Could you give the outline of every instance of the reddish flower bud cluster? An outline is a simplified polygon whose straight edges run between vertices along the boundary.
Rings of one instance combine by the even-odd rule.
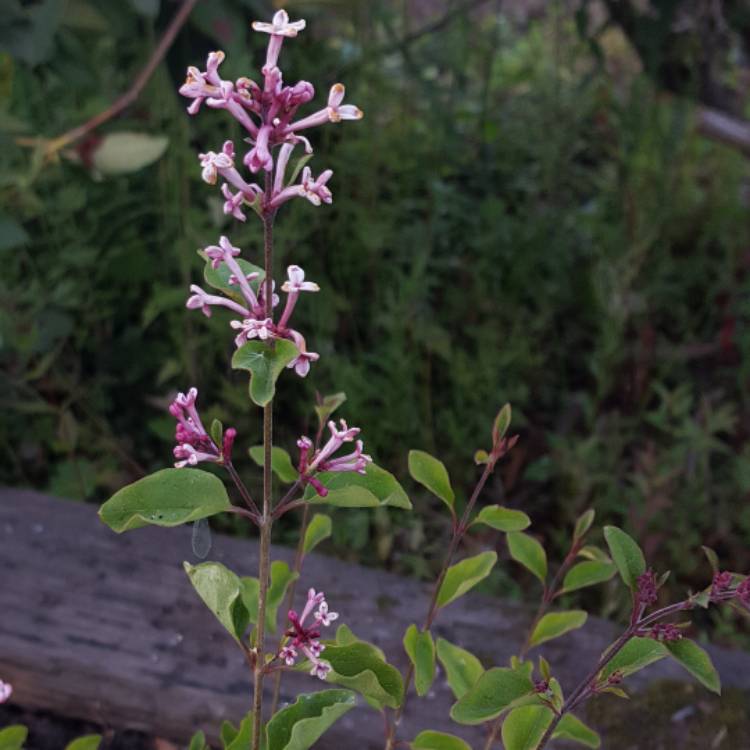
[[[655,603],[658,597],[658,589],[656,577],[653,570],[649,569],[637,578],[637,599],[638,603],[644,606],[649,606]]]
[[[719,595],[727,591],[730,587],[732,583],[733,577],[731,573],[727,571],[722,572],[716,572],[713,577],[710,595],[712,601],[715,601]]]
[[[655,623],[646,634],[646,636],[655,640],[663,642],[672,642],[682,639],[683,635],[681,630],[676,625],[669,623]]]
[[[739,584],[736,590],[736,596],[744,606],[750,608],[750,576],[748,576]]]

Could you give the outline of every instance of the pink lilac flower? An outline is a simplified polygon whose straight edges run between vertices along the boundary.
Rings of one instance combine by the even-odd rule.
[[[185,394],[180,392],[169,407],[169,412],[177,421],[175,432],[175,440],[177,444],[173,450],[173,455],[179,460],[174,464],[176,468],[183,468],[187,466],[194,466],[201,462],[225,463],[231,459],[231,449],[237,432],[232,428],[226,430],[221,451],[216,445],[205,429],[195,406],[198,393],[197,389],[193,387]]]
[[[240,332],[235,338],[235,345],[238,347],[251,340],[256,338],[262,341],[275,337],[275,328],[271,318],[259,319],[251,318],[247,318],[241,321],[235,320],[230,322],[231,327]]]
[[[278,325],[281,330],[285,327],[291,316],[299,296],[300,292],[317,292],[321,288],[314,282],[305,281],[305,272],[298,266],[292,265],[287,268],[288,276],[288,280],[284,282],[281,288],[287,295],[286,305]]]
[[[750,576],[748,576],[739,584],[736,590],[736,595],[739,600],[743,604],[750,609]]]
[[[10,684],[0,680],[0,704],[7,702],[12,695],[13,689]]]
[[[283,659],[288,666],[293,666],[300,652],[309,660],[312,666],[310,674],[324,680],[331,669],[330,664],[319,657],[326,647],[319,641],[320,636],[319,625],[328,626],[338,618],[338,613],[330,611],[323,592],[317,592],[311,588],[308,592],[306,605],[299,616],[295,610],[288,611],[288,618],[291,626],[286,632],[286,637],[292,640],[283,646],[279,653],[279,657]],[[306,627],[305,622],[316,607],[314,614],[314,625]]]
[[[311,362],[319,360],[319,354],[315,352],[307,351],[305,338],[297,331],[289,328],[286,332],[295,344],[299,352],[298,356],[287,365],[287,369],[294,369],[298,376],[305,377],[309,372]]]
[[[367,465],[372,462],[371,456],[363,453],[363,441],[357,440],[355,444],[355,449],[352,453],[332,459],[333,454],[346,442],[352,442],[361,430],[355,427],[349,428],[343,418],[340,422],[341,428],[337,429],[334,420],[327,423],[332,435],[323,447],[310,456],[313,448],[313,443],[308,437],[304,436],[299,439],[297,443],[300,453],[298,464],[298,470],[302,481],[311,484],[320,496],[325,497],[328,491],[314,475],[319,472],[356,472],[365,475]]]
[[[192,101],[187,111],[196,115],[203,103],[214,109],[225,109],[247,130],[250,147],[241,161],[252,173],[274,172],[271,193],[267,196],[259,186],[244,179],[236,168],[233,143],[227,142],[220,153],[208,152],[200,156],[203,178],[212,185],[223,179],[224,212],[240,221],[246,221],[242,206],[260,199],[258,210],[265,213],[271,212],[293,197],[305,197],[316,206],[332,202],[331,192],[325,185],[332,173],[325,169],[316,180],[308,170],[299,185],[284,187],[284,176],[292,146],[302,141],[308,154],[312,152],[310,142],[298,133],[317,125],[362,119],[363,113],[358,107],[344,102],[345,88],[340,82],[331,86],[325,108],[295,120],[298,110],[314,99],[315,89],[311,83],[305,80],[286,86],[278,62],[284,39],[296,37],[306,26],[304,19],[292,21],[284,10],[278,10],[270,23],[255,21],[253,29],[269,36],[265,62],[261,70],[263,78],[262,86],[244,75],[233,82],[222,78],[219,69],[226,56],[221,50],[208,54],[205,72],[193,66],[188,68],[186,81],[180,88],[180,93]],[[276,147],[281,148],[275,160],[273,151]]]
[[[200,309],[206,317],[211,317],[211,306],[222,306],[227,308],[244,316],[251,315],[250,311],[237,303],[225,297],[206,293],[202,288],[196,285],[191,285],[190,290],[193,294],[187,299],[186,306],[189,309]]]

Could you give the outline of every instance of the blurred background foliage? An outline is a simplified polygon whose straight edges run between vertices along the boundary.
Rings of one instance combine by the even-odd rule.
[[[308,19],[308,31],[283,49],[286,80],[311,79],[322,99],[331,83],[342,79],[365,120],[316,132],[314,170],[333,168],[334,205],[316,210],[302,202],[284,209],[278,224],[279,267],[298,262],[323,291],[298,307],[300,327],[321,358],[307,379],[281,378],[277,442],[290,449],[300,432],[312,429],[314,393],[344,390],[349,398],[341,414],[362,427],[369,453],[401,477],[417,502],[417,512],[337,511],[332,551],[347,558],[425,576],[440,558],[446,533],[444,513],[406,479],[406,452],[417,447],[441,456],[465,498],[476,476],[472,453],[487,444],[495,411],[510,400],[520,438],[485,497],[530,512],[538,536],[562,556],[572,521],[584,508],[595,507],[600,520],[623,524],[641,539],[656,569],[672,569],[672,586],[704,586],[709,575],[698,548],[710,544],[736,571],[750,570],[750,330],[748,162],[739,151],[696,133],[696,110],[706,104],[746,117],[750,16],[743,2],[567,3],[368,0],[287,0],[289,13]],[[226,50],[225,76],[256,75],[264,42],[250,32],[249,21],[273,12],[265,2],[222,0],[201,1],[136,103],[75,147],[45,159],[43,143],[101,111],[130,86],[177,9],[174,1],[2,0],[0,18],[0,264],[0,481],[78,499],[100,500],[122,484],[170,462],[173,425],[164,408],[175,391],[197,384],[204,410],[239,429],[243,449],[260,441],[260,418],[245,398],[245,376],[227,368],[232,339],[223,315],[208,320],[184,309],[187,286],[199,280],[201,265],[194,253],[226,231],[251,259],[259,250],[259,227],[228,224],[217,192],[202,185],[196,154],[241,135],[223,112],[189,118],[176,91],[188,63],[202,66],[209,49]],[[146,135],[148,166],[113,146],[106,136],[122,132]],[[500,566],[493,588],[512,596],[526,580],[511,565]],[[587,601],[609,615],[617,604],[604,591]],[[712,623],[719,633],[740,637],[730,615]]]

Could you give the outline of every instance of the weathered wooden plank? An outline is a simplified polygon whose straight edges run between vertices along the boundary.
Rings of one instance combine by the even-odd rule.
[[[251,686],[242,655],[194,593],[181,567],[184,559],[192,560],[189,529],[148,529],[117,536],[99,522],[93,506],[59,500],[28,491],[0,490],[0,676],[13,682],[18,703],[116,727],[131,727],[183,742],[198,727],[214,738],[222,719],[237,721],[249,707]],[[357,634],[380,645],[395,663],[404,664],[400,638],[407,624],[421,621],[430,589],[420,582],[311,554],[306,563],[300,591],[310,586],[326,589],[331,605]],[[443,613],[434,632],[474,651],[488,664],[503,664],[517,646],[519,630],[528,620],[528,611],[517,604],[470,595]],[[545,653],[568,685],[580,673],[581,665],[590,665],[614,634],[614,625],[594,619],[585,629],[550,644]],[[478,738],[455,727],[446,717],[452,699],[442,678],[426,700],[411,701],[400,734],[408,739],[427,726]],[[350,713],[319,743],[319,747],[349,747],[355,735],[357,748],[382,747],[382,718],[364,706]],[[256,543],[215,535],[211,556],[244,575],[257,573]],[[750,686],[750,656],[715,649],[712,653],[727,685]],[[284,676],[283,697],[288,700],[299,690],[318,690],[321,684],[301,674]],[[683,676],[677,667],[665,663],[642,674],[641,680]],[[274,558],[291,561],[291,550],[274,547]]]

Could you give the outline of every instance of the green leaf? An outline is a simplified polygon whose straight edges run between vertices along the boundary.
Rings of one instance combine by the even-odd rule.
[[[437,600],[437,606],[443,608],[467,592],[488,576],[497,559],[497,554],[493,551],[488,551],[463,560],[449,568],[438,593]]]
[[[192,584],[203,601],[232,636],[239,642],[250,622],[250,615],[243,601],[241,581],[237,575],[220,563],[208,562],[193,566],[186,562],[183,566]]]
[[[332,532],[332,522],[330,517],[324,514],[315,513],[308,524],[305,533],[303,545],[303,554],[308,554],[323,541],[331,536]]]
[[[537,646],[543,643],[561,636],[584,625],[587,619],[587,613],[582,610],[572,610],[569,611],[549,613],[543,616],[534,629],[530,639],[530,646]]]
[[[588,560],[575,564],[566,574],[563,581],[562,593],[567,593],[610,580],[617,572],[616,566],[610,562],[603,562]]]
[[[506,434],[511,422],[512,414],[511,405],[507,402],[499,411],[495,419],[493,426],[493,443],[497,444]]]
[[[543,706],[523,706],[512,710],[504,720],[501,732],[504,750],[536,750],[543,736],[553,719],[554,715],[551,709]]]
[[[165,136],[134,132],[114,132],[104,136],[97,146],[91,153],[91,162],[94,170],[105,176],[114,176],[133,173],[157,161],[164,153],[170,140]]]
[[[228,720],[222,722],[220,730],[220,736],[222,743],[225,747],[231,744],[237,736],[239,732],[238,728],[234,727]]]
[[[619,528],[607,525],[604,529],[604,535],[612,557],[624,582],[634,591],[637,587],[637,580],[646,570],[646,563],[641,549],[633,539]]]
[[[391,473],[370,462],[366,468],[364,475],[354,472],[324,472],[317,475],[317,479],[328,489],[328,494],[324,497],[319,496],[311,485],[307,486],[304,497],[311,504],[328,504],[341,507],[375,507],[380,505],[411,509],[412,505],[402,487]]]
[[[522,532],[512,532],[507,534],[507,541],[511,557],[517,562],[525,567],[543,583],[545,582],[547,573],[547,558],[546,553],[542,545],[534,538],[529,535]]]
[[[0,750],[22,750],[24,744],[28,735],[28,731],[26,727],[21,725],[12,725],[0,730]]]
[[[412,750],[471,750],[470,746],[463,740],[453,735],[435,731],[426,730],[421,732],[411,743]]]
[[[270,566],[270,583],[267,594],[266,603],[266,630],[275,634],[277,627],[277,612],[285,597],[289,585],[299,578],[299,573],[292,571],[287,563],[283,561],[273,561]],[[244,577],[240,580],[242,600],[249,614],[250,622],[257,623],[258,619],[259,595],[259,582],[257,578],[251,577]]]
[[[269,342],[249,341],[236,350],[232,358],[232,368],[237,369],[244,369],[250,372],[249,394],[252,401],[259,406],[265,406],[274,398],[276,381],[285,367],[295,359],[299,353],[297,348],[292,342],[285,339],[277,339]]]
[[[436,645],[437,657],[441,663],[446,673],[446,678],[451,689],[457,699],[463,697],[469,689],[473,687],[484,672],[482,665],[478,658],[466,650],[457,646],[442,638],[438,638]]]
[[[286,184],[288,186],[294,184],[305,165],[312,159],[313,155],[312,153],[308,153],[310,154],[305,154],[299,157],[292,171],[289,179]]]
[[[693,641],[685,638],[663,644],[671,656],[705,687],[716,694],[721,694],[721,687],[720,678],[708,654]]]
[[[234,730],[234,733],[230,741],[225,744],[225,750],[249,750],[252,739],[253,731],[253,718],[250,712],[242,720],[238,730]],[[224,734],[222,726],[222,736]]]
[[[197,731],[192,737],[188,746],[188,750],[210,750],[207,745],[204,731]]]
[[[347,625],[343,624],[337,628],[335,639],[336,645],[349,645],[355,643],[364,643],[369,647],[374,650],[381,660],[385,661],[385,653],[378,647],[371,643],[364,641],[356,636]]]
[[[588,560],[611,563],[611,559],[601,548],[594,545],[586,545],[578,551],[578,556]]]
[[[332,415],[346,400],[346,394],[341,392],[321,397],[319,395],[315,407],[315,411],[318,417],[320,427],[323,428],[326,423]]]
[[[102,736],[97,734],[91,734],[93,735],[88,735],[75,739],[66,746],[65,750],[98,750],[102,740]]]
[[[210,434],[212,439],[217,446],[221,446],[223,442],[223,425],[221,421],[217,419],[214,419],[211,424],[210,430]]]
[[[714,550],[704,545],[701,547],[714,573],[718,573],[720,569],[720,565],[718,556]]]
[[[299,476],[298,472],[293,465],[292,460],[288,452],[281,447],[273,446],[271,452],[271,466],[273,471],[282,482],[290,484],[296,481]],[[258,466],[263,467],[264,463],[264,447],[260,445],[249,448],[249,454],[252,459]]]
[[[386,706],[396,708],[402,703],[404,688],[400,672],[394,667],[386,662],[374,647],[362,641],[357,642],[345,645],[334,644],[326,646],[325,658],[331,665],[334,671],[328,674],[327,681],[355,690],[361,694],[373,704],[379,707]]]
[[[241,304],[246,305],[247,303],[238,286],[229,283],[232,272],[225,263],[221,263],[215,270],[212,266],[212,261],[206,258],[202,250],[198,253],[207,261],[204,270],[204,278],[207,284],[223,293]],[[250,286],[257,295],[265,274],[263,269],[240,258],[235,259],[245,276],[255,273],[259,275],[253,280],[249,281]]]
[[[403,640],[403,644],[409,658],[415,668],[415,687],[418,695],[423,696],[429,691],[435,676],[435,645],[429,631],[421,631],[413,623],[407,630]]]
[[[191,468],[175,469],[162,470],[141,479],[121,489],[102,505],[99,512],[100,519],[116,532],[119,533],[151,524],[160,526],[171,527],[211,516],[231,508],[231,504],[223,483],[218,477],[207,472]]]
[[[455,502],[455,495],[451,485],[448,473],[443,463],[426,452],[418,450],[410,450],[408,457],[408,467],[411,477],[443,501],[453,513]]]
[[[667,651],[661,643],[649,638],[633,637],[625,645],[602,670],[599,677],[600,681],[605,679],[617,672],[624,678],[667,656]]]
[[[495,505],[483,508],[472,523],[472,525],[479,523],[487,525],[494,529],[504,532],[522,531],[530,526],[531,520],[525,513]]]
[[[270,719],[267,726],[268,750],[307,750],[317,741],[332,724],[356,705],[356,696],[351,691],[331,689],[315,693],[299,695],[294,703],[281,710]]]
[[[580,542],[590,529],[595,519],[595,512],[593,509],[589,509],[582,514],[577,520],[575,525],[573,537],[575,542]]]
[[[572,741],[585,746],[594,750],[600,747],[601,743],[599,735],[571,713],[566,713],[559,722],[552,735],[552,739],[563,739]]]
[[[497,717],[515,701],[529,694],[533,689],[532,681],[526,674],[507,668],[493,668],[483,673],[474,686],[463,695],[452,707],[450,713],[452,719],[461,724],[475,725],[483,723]]]

